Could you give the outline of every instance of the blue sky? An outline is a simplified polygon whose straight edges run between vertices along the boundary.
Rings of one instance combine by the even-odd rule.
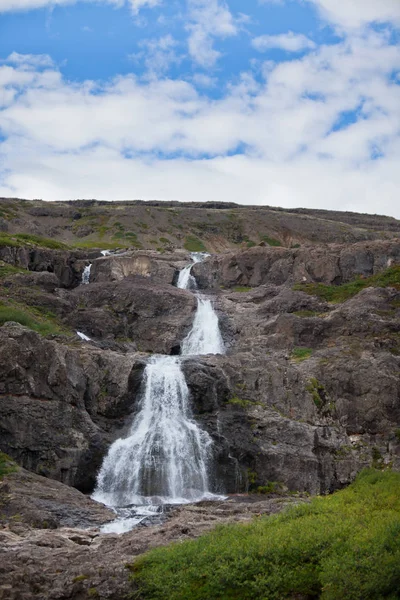
[[[290,207],[304,206],[389,214],[400,217],[399,187],[400,125],[400,0],[354,0],[350,3],[337,0],[187,0],[56,0],[0,0],[0,195],[52,200],[69,198],[219,200]]]

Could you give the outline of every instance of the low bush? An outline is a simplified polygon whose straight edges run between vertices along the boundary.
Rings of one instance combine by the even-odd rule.
[[[341,303],[353,297],[363,289],[370,287],[393,287],[400,290],[400,265],[395,265],[379,273],[367,278],[358,278],[353,281],[338,286],[321,284],[322,283],[304,284],[300,283],[295,285],[293,289],[298,291],[302,291],[310,295],[313,295],[332,303]]]
[[[329,600],[365,600],[398,599],[400,586],[400,473],[368,470],[358,476],[357,480],[346,489],[326,497],[317,497],[309,503],[295,507],[277,516],[256,518],[252,523],[221,526],[196,540],[188,541],[153,550],[136,560],[133,566],[134,597],[144,600],[277,600],[301,598]]]

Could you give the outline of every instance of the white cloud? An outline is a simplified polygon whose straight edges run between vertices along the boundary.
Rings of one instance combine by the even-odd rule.
[[[144,49],[136,54],[129,55],[129,58],[134,61],[143,61],[149,75],[159,74],[167,72],[173,64],[178,64],[183,61],[183,56],[177,54],[176,49],[179,43],[169,34],[157,39],[149,39],[141,41],[138,45]]]
[[[214,38],[224,38],[238,34],[238,25],[229,9],[228,5],[224,1],[218,0],[188,0],[189,20],[187,28],[190,33],[188,40],[188,46],[189,52],[194,61],[204,67],[210,67],[214,65],[221,54],[213,48],[213,44]]]
[[[50,67],[54,66],[54,62],[49,55],[45,54],[20,54],[16,52],[13,52],[5,59],[0,62],[11,64],[22,67],[27,69],[34,68],[45,67]]]
[[[393,22],[400,25],[400,0],[307,0],[316,5],[323,17],[330,21],[346,28],[357,28],[371,22],[385,23],[386,22]]]
[[[48,6],[53,7],[74,4],[81,0],[0,0],[0,12],[24,11],[41,8]],[[152,8],[160,4],[161,0],[82,0],[89,2],[97,2],[99,1],[117,6],[121,6],[127,3],[130,7],[134,15],[137,15],[141,8],[146,7]]]
[[[400,47],[388,44],[386,35],[371,32],[353,36],[336,45],[322,46],[304,57],[268,67],[265,81],[258,82],[245,73],[238,84],[230,86],[225,96],[217,100],[199,94],[189,82],[155,78],[143,82],[132,76],[119,77],[107,83],[70,83],[54,67],[46,70],[26,69],[22,62],[15,66],[0,65],[0,95],[4,108],[0,112],[0,130],[6,139],[0,146],[0,163],[5,171],[0,184],[0,195],[39,197],[46,199],[85,197],[120,199],[132,197],[191,200],[225,200],[286,206],[307,206],[392,214],[400,217],[398,194],[400,182],[400,86],[394,84],[390,75],[400,68]],[[358,117],[337,132],[332,128],[347,112],[357,110]],[[373,160],[374,151],[383,157]]]
[[[264,35],[256,37],[252,41],[252,46],[261,53],[272,48],[279,48],[291,52],[297,52],[308,49],[312,49],[316,47],[315,43],[303,34],[296,34],[291,31],[284,34],[274,35]]]

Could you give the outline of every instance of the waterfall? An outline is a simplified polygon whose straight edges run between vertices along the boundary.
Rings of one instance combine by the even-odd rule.
[[[191,270],[194,264],[201,262],[210,254],[205,253],[194,252],[190,254],[192,261],[192,263],[187,266],[180,271],[178,280],[177,287],[181,289],[197,289],[196,279],[191,275]]]
[[[188,335],[184,340],[182,344],[181,351],[182,355],[224,354],[224,345],[219,327],[218,318],[214,310],[210,299],[200,295],[196,298],[198,304],[192,328]]]
[[[81,283],[84,284],[89,284],[90,280],[90,273],[92,264],[88,264],[90,265],[85,266],[84,270],[82,274],[82,278]]]
[[[211,455],[212,440],[208,433],[200,428],[193,418],[189,402],[189,391],[181,366],[183,358],[176,356],[152,356],[144,371],[143,386],[144,390],[137,412],[127,437],[119,439],[112,444],[98,474],[96,489],[92,498],[115,508],[119,517],[116,521],[104,527],[103,532],[126,532],[150,514],[158,514],[161,504],[187,503],[203,499],[220,498],[209,491],[208,471]],[[218,318],[208,297],[197,295],[198,305],[192,328],[182,343],[182,356],[224,353],[224,346],[218,324]],[[202,260],[207,256],[202,253],[192,253],[192,264],[182,270],[179,277],[178,286],[187,289],[197,287],[190,272],[194,263]]]
[[[146,367],[144,375],[145,389],[139,410],[127,438],[118,440],[112,445],[99,474],[97,488],[94,498],[112,506],[123,506],[129,504],[142,504],[179,503],[198,500],[205,497],[208,491],[207,466],[211,444],[211,439],[208,433],[200,429],[193,419],[189,404],[189,392],[178,357],[158,356],[152,358]]]

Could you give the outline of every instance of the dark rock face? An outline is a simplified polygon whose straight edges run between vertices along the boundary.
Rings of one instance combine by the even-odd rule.
[[[96,283],[78,287],[69,296],[73,308],[66,317],[66,322],[72,327],[96,338],[128,339],[134,342],[140,351],[170,354],[173,348],[178,346],[191,326],[196,305],[195,298],[189,292],[175,288],[169,285],[158,285],[144,277],[130,276],[117,283]]]
[[[286,283],[303,282],[319,282],[327,284],[339,284],[347,282],[358,276],[369,276],[395,263],[400,262],[400,241],[385,241],[361,242],[350,245],[324,245],[304,247],[297,249],[262,247],[255,247],[245,251],[214,256],[202,263],[197,264],[193,269],[200,289],[241,286],[256,287],[265,284],[282,285]]]
[[[0,429],[1,449],[14,458],[20,465],[32,471],[74,486],[86,492],[93,489],[96,475],[104,455],[111,441],[119,436],[134,409],[141,381],[143,362],[134,355],[119,355],[114,352],[100,351],[88,346],[72,347],[44,339],[39,335],[16,324],[10,324],[0,328]]]
[[[84,253],[80,252],[57,251],[39,248],[19,247],[12,247],[4,246],[0,248],[0,259],[6,263],[36,272],[45,272],[54,273],[59,281],[59,285],[64,288],[72,288],[80,284],[83,267],[78,262],[86,258]]]

